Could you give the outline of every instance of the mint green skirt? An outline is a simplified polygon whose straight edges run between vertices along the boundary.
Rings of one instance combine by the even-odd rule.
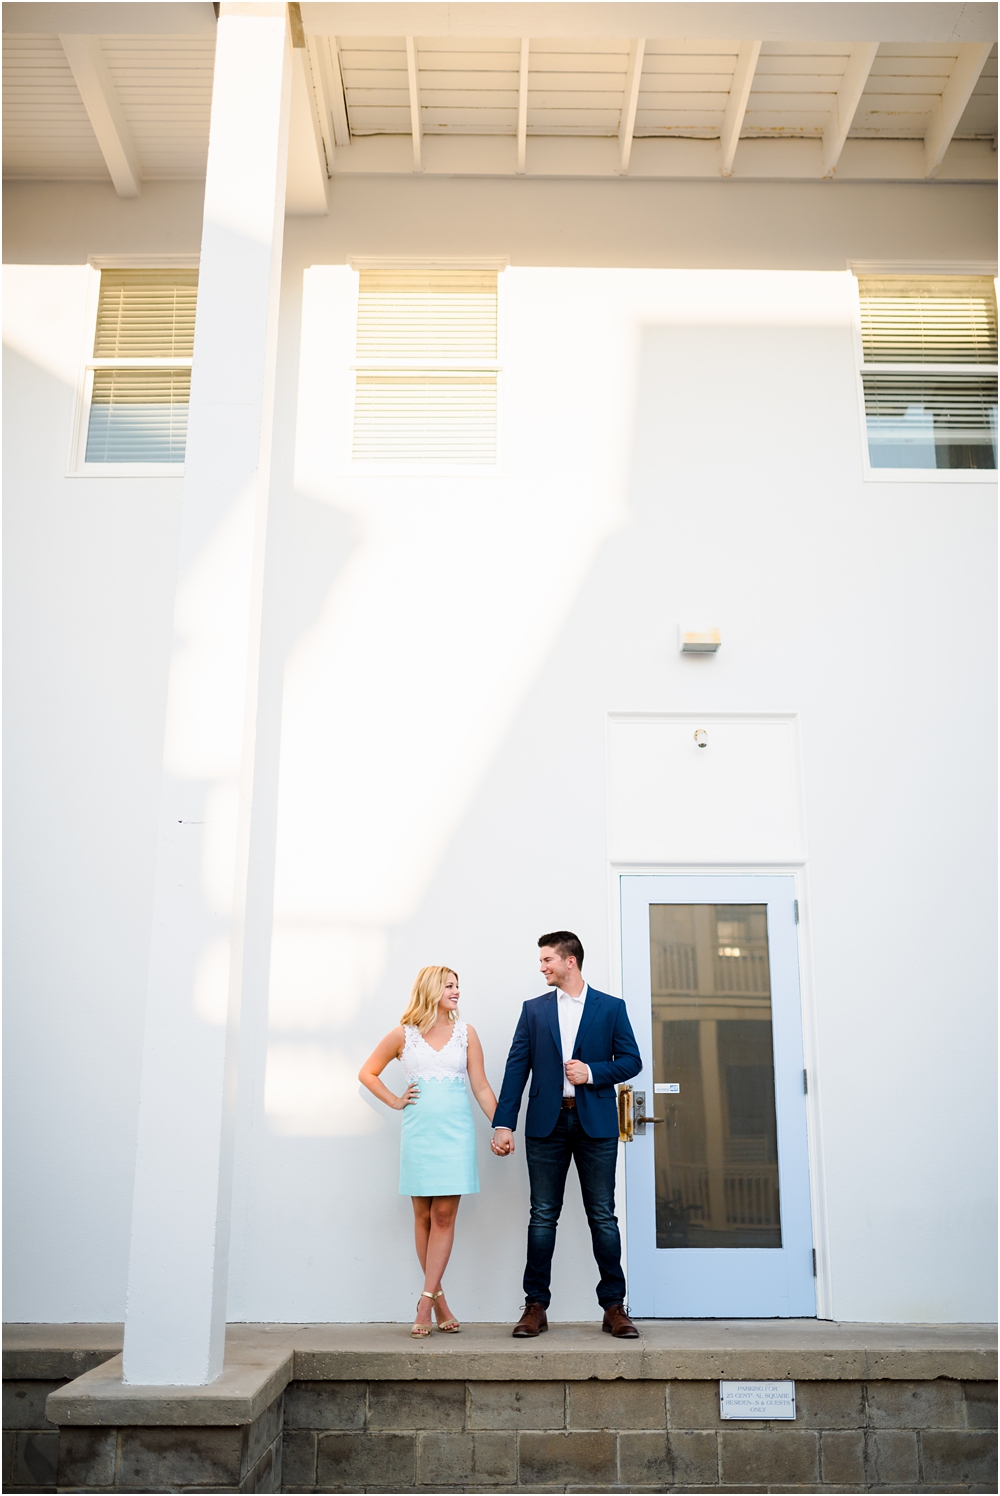
[[[479,1193],[474,1120],[464,1080],[423,1080],[418,1081],[419,1097],[416,1103],[402,1108],[399,1194],[412,1196],[439,1196]]]

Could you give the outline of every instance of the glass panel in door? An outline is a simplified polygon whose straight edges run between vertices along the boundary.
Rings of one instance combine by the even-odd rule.
[[[649,908],[654,1094],[646,1107],[666,1124],[654,1130],[657,1248],[781,1247],[781,1231],[766,905],[656,904]]]
[[[658,1317],[770,1317],[815,1315],[794,885],[791,876],[637,875],[622,876],[623,991],[643,1058],[643,1070],[633,1083],[655,1121],[626,1148],[628,1301],[636,1315]]]

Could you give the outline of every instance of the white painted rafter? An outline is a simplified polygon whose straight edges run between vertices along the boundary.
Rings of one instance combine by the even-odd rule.
[[[762,44],[762,41],[741,41],[738,53],[731,87],[723,119],[720,142],[720,159],[719,172],[725,178],[732,174],[736,151],[740,136]]]
[[[954,68],[941,96],[932,111],[924,143],[925,173],[929,178],[935,174],[949,146],[991,50],[990,42],[980,42],[960,45]]]
[[[630,44],[628,69],[626,77],[621,118],[619,130],[619,170],[621,174],[627,174],[629,166],[642,73],[645,44],[645,39],[635,39]]]
[[[299,216],[314,216],[327,214],[326,182],[328,175],[327,162],[317,114],[317,103],[305,44],[292,47],[292,62],[288,157],[286,192],[286,213]]]
[[[329,159],[332,163],[334,149],[345,148],[352,144],[337,36],[319,37],[307,36],[307,47],[314,75],[321,80],[323,102],[325,107],[324,124],[324,140],[327,144]]]
[[[517,174],[523,174],[526,170],[526,143],[529,61],[529,37],[521,38],[519,73],[517,132]]]
[[[123,198],[137,197],[140,191],[141,175],[138,154],[98,39],[93,35],[61,34],[60,41],[117,194]]]
[[[422,167],[421,132],[419,89],[415,36],[406,36],[406,47],[409,99],[413,155],[413,172],[420,172]]]
[[[835,170],[852,124],[878,50],[878,43],[864,43],[852,47],[844,73],[837,91],[834,112],[823,132],[823,177],[832,176]]]

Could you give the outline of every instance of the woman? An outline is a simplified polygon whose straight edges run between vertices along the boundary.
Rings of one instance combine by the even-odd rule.
[[[379,1099],[402,1114],[399,1193],[412,1196],[417,1254],[425,1277],[411,1334],[419,1339],[431,1333],[433,1308],[439,1331],[453,1333],[460,1329],[445,1300],[441,1280],[452,1250],[456,1217],[461,1195],[479,1192],[473,1119],[465,1085],[466,1073],[476,1099],[490,1121],[497,1102],[486,1078],[481,1044],[472,1026],[458,1019],[459,985],[457,974],[449,968],[434,965],[419,971],[400,1024],[384,1038],[359,1072],[359,1080]],[[378,1077],[394,1057],[401,1060],[407,1087],[402,1096],[395,1096]]]

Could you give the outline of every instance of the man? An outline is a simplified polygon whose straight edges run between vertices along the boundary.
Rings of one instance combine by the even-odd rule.
[[[615,1085],[638,1074],[641,1060],[623,1001],[590,988],[582,976],[584,949],[575,933],[556,930],[539,938],[541,972],[552,991],[524,1003],[514,1036],[494,1117],[493,1153],[504,1156],[514,1152],[513,1134],[527,1077],[532,1077],[525,1127],[525,1146],[530,1186],[530,1216],[524,1281],[525,1309],[512,1335],[531,1338],[546,1330],[552,1258],[570,1159],[575,1160],[600,1277],[596,1295],[604,1311],[603,1330],[621,1338],[636,1338],[638,1332],[626,1313],[620,1237],[614,1205],[618,1126]]]

